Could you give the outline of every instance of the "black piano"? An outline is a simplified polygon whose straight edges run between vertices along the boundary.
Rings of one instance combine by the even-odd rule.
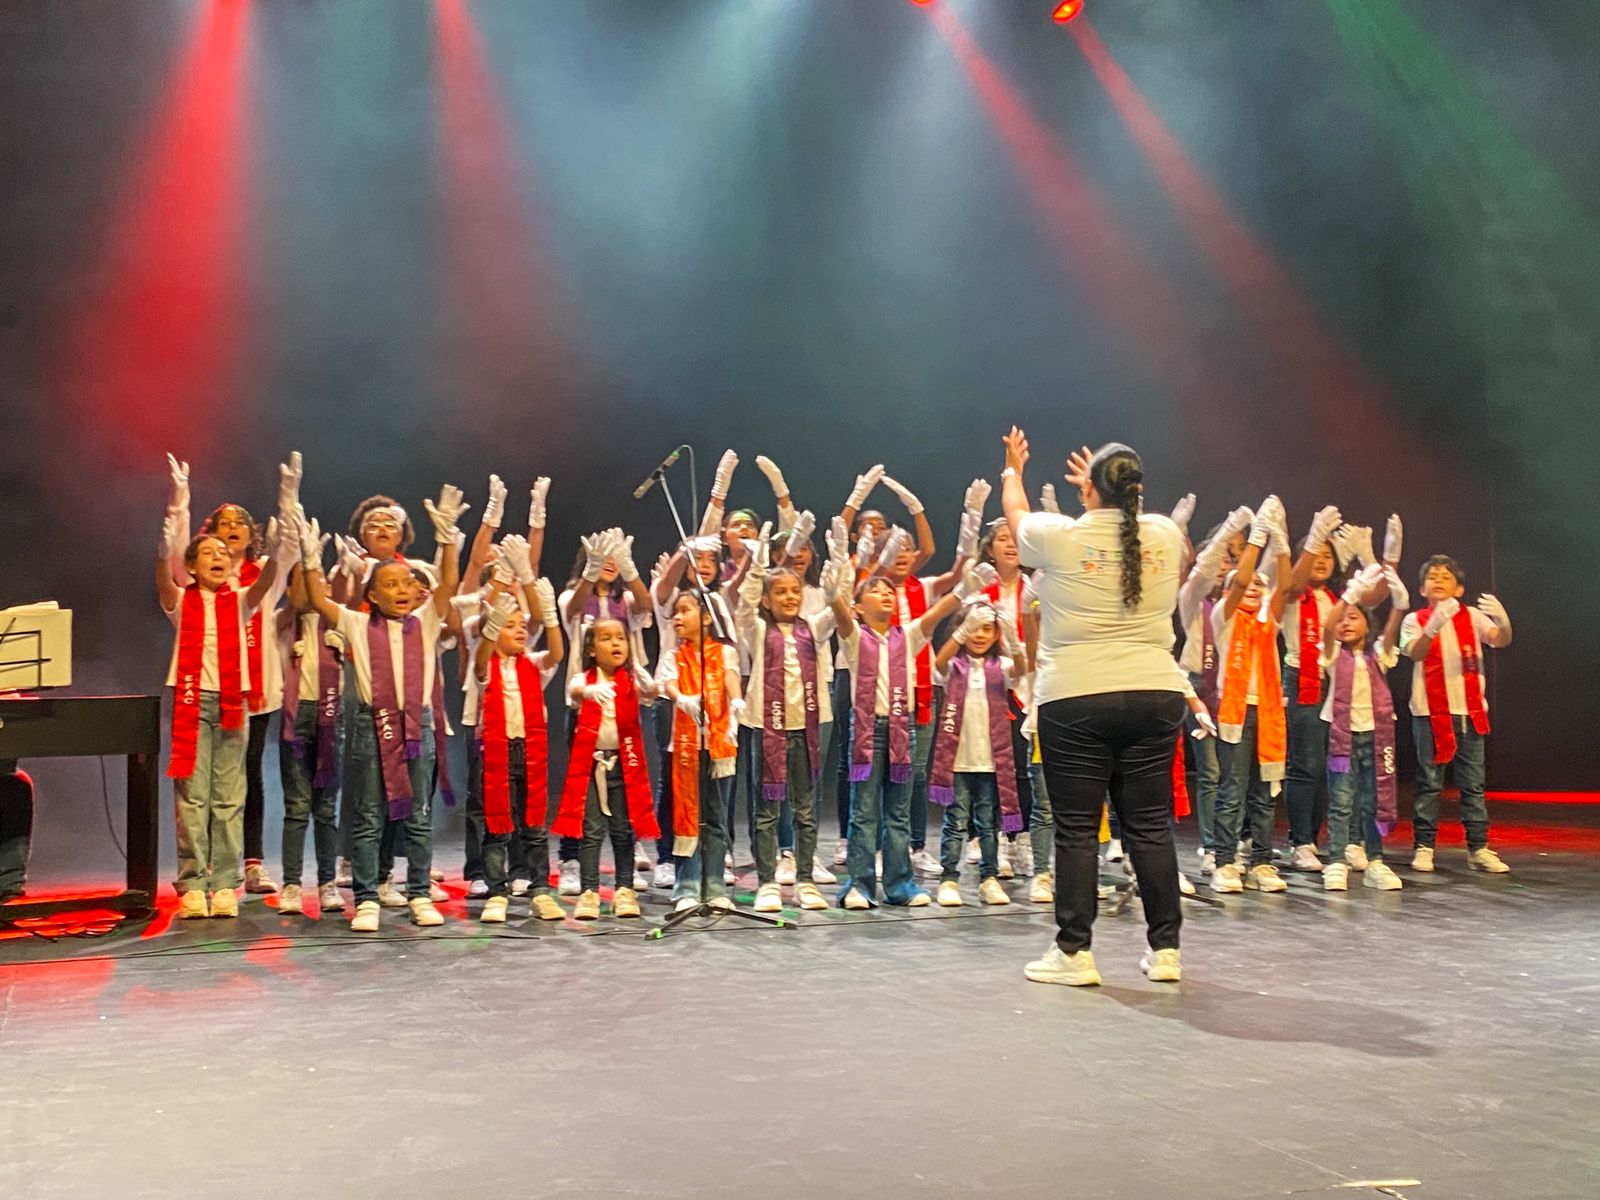
[[[149,696],[75,697],[46,695],[0,698],[0,760],[25,760],[52,757],[125,756],[127,766],[127,867],[126,888],[120,895],[94,898],[91,905],[129,913],[153,907],[158,884],[159,856],[159,765],[161,746],[160,697]],[[0,907],[0,920],[14,920],[87,907],[82,898],[31,902],[24,899]]]

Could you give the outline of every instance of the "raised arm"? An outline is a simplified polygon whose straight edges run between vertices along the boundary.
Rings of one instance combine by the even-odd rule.
[[[773,491],[777,513],[777,528],[780,533],[793,529],[799,517],[798,513],[792,501],[789,488],[781,470],[773,460],[766,456],[760,454],[755,461],[758,468],[767,479]]]
[[[715,535],[720,534],[727,495],[731,482],[732,475],[739,461],[736,452],[730,448],[723,453],[715,470],[709,501],[699,529],[701,535]]]
[[[922,502],[912,491],[891,477],[884,476],[882,481],[900,500],[912,517],[916,533],[917,549],[912,571],[917,572],[932,559],[936,551],[936,542]]]
[[[531,561],[536,573],[541,567],[547,517],[547,498],[551,481],[549,476],[537,476],[534,484],[530,491],[530,504],[528,520],[529,531],[527,537],[529,543]]]
[[[864,473],[857,476],[851,491],[840,514],[847,529],[852,529],[863,504],[872,491],[883,478],[885,467],[881,464],[875,464]]]
[[[1229,538],[1248,529],[1255,515],[1248,506],[1241,506],[1231,512],[1216,536],[1212,538],[1198,554],[1179,591],[1178,606],[1180,620],[1187,628],[1199,614],[1206,598],[1212,591],[1221,577]]]
[[[516,613],[518,605],[516,597],[508,591],[494,590],[500,586],[497,582],[491,588],[489,603],[483,621],[480,638],[474,653],[474,673],[479,682],[488,681],[490,660],[496,651],[498,638],[508,619]]]
[[[1316,559],[1328,546],[1329,538],[1343,520],[1337,506],[1327,506],[1315,514],[1303,548],[1288,575],[1287,600],[1298,600],[1309,585]]]
[[[553,585],[548,578],[540,577],[524,592],[529,604],[530,619],[538,621],[544,630],[545,642],[545,667],[557,666],[563,661],[565,653],[565,643]]]
[[[175,611],[183,590],[173,578],[171,563],[174,553],[173,548],[175,541],[183,535],[187,522],[181,514],[173,513],[170,508],[163,521],[163,534],[158,547],[155,578],[159,601],[164,612]],[[181,562],[182,549],[176,552]]]
[[[1001,499],[1002,509],[1013,536],[1020,543],[1020,524],[1023,517],[1029,514],[1030,509],[1023,481],[1023,472],[1030,456],[1026,434],[1014,425],[1003,438],[1005,450],[1005,465],[1001,477]]]
[[[308,607],[318,613],[329,626],[338,626],[343,610],[329,596],[321,568],[322,546],[313,521],[300,525],[301,563]]]

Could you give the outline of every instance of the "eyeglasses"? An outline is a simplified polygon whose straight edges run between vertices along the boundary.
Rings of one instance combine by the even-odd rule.
[[[365,530],[384,530],[394,532],[398,532],[401,528],[400,524],[391,517],[386,516],[368,518],[361,527]]]

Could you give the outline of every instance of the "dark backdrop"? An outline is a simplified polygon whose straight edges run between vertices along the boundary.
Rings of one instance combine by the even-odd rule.
[[[1297,534],[1322,502],[1377,527],[1392,508],[1408,518],[1406,576],[1428,552],[1449,550],[1510,608],[1519,638],[1492,666],[1493,787],[1592,788],[1597,762],[1596,627],[1568,602],[1597,578],[1592,498],[1600,245],[1597,233],[1600,8],[1551,0],[1332,0],[1284,5],[1100,0],[1069,30],[1051,25],[1044,0],[717,0],[104,3],[12,0],[0,17],[0,604],[51,596],[76,610],[78,692],[155,690],[171,646],[150,582],[168,449],[193,462],[196,513],[227,497],[267,510],[280,456],[305,451],[307,507],[335,525],[370,491],[394,493],[413,510],[446,479],[466,488],[478,514],[490,469],[512,482],[511,531],[534,473],[554,476],[546,573],[564,572],[580,531],[620,521],[636,534],[645,565],[668,540],[658,499],[634,505],[627,491],[672,444],[696,445],[703,479],[724,445],[745,456],[732,501],[771,506],[754,455],[777,458],[803,506],[833,510],[857,471],[880,459],[924,497],[947,546],[965,481],[999,467],[999,433],[1015,420],[1033,435],[1036,489],[1070,445],[1119,437],[1143,451],[1154,503],[1196,490],[1201,527],[1272,489],[1283,493]],[[43,829],[98,823],[98,775],[58,768]]]

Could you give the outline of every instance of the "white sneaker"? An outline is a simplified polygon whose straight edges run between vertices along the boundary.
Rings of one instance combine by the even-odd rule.
[[[476,879],[469,882],[466,895],[470,899],[481,899],[487,897],[489,890],[486,881],[482,879]]]
[[[775,883],[762,884],[758,889],[753,907],[754,911],[761,913],[776,913],[782,911],[782,898],[779,886]]]
[[[1227,863],[1217,867],[1211,877],[1210,884],[1212,892],[1220,894],[1240,894],[1244,889],[1239,870],[1235,863]]]
[[[738,880],[736,872],[730,867],[725,867],[724,874],[724,880],[725,886],[733,886],[737,884]]]
[[[1431,873],[1435,870],[1434,861],[1434,848],[1419,846],[1415,848],[1411,868],[1414,872]]]
[[[652,886],[661,889],[670,889],[676,885],[676,872],[675,863],[669,860],[663,860],[656,865],[652,878]]]
[[[1350,868],[1343,861],[1327,864],[1322,873],[1324,891],[1348,891],[1348,876]]]
[[[813,856],[812,881],[817,884],[832,884],[837,882],[837,877],[822,861],[819,856]]]
[[[1121,862],[1124,857],[1124,851],[1121,839],[1113,838],[1108,841],[1105,857],[1105,862]]]
[[[1216,858],[1214,852],[1202,849],[1200,852],[1201,860],[1201,874],[1207,877],[1211,876],[1214,872],[1216,868]]]
[[[781,854],[775,872],[775,881],[780,886],[794,886],[797,876],[796,862],[793,852],[785,850]]]
[[[727,911],[734,911],[736,907],[734,901],[729,897],[724,895],[714,897],[707,902],[713,908]]]
[[[986,905],[1002,906],[1011,904],[1010,898],[997,879],[992,878],[982,881],[979,891],[981,901]]]
[[[580,868],[578,860],[566,860],[561,862],[558,889],[558,895],[571,896],[579,895],[582,890],[580,880]]]
[[[279,886],[271,877],[266,867],[260,863],[250,863],[245,866],[244,875],[244,891],[251,894],[272,894],[278,892]]]
[[[636,842],[634,850],[634,867],[635,873],[648,873],[653,870],[654,865],[651,860],[642,843]]]
[[[429,927],[444,925],[444,918],[436,909],[432,900],[426,897],[421,897],[409,902],[412,920],[413,924],[422,927]]]
[[[845,895],[842,907],[850,911],[863,911],[871,908],[871,902],[859,888],[852,887]]]
[[[998,879],[1010,879],[1015,877],[1015,871],[1012,864],[1009,844],[1004,837],[997,837]]]
[[[1059,947],[1053,943],[1042,958],[1028,963],[1024,969],[1025,978],[1035,982],[1059,984],[1067,986],[1095,986],[1101,983],[1101,976],[1096,967],[1092,952],[1086,949],[1069,956],[1060,951]]]
[[[1361,872],[1368,869],[1369,861],[1363,846],[1354,844],[1347,846],[1344,851],[1344,862],[1352,871]]]
[[[803,910],[818,911],[828,909],[828,903],[822,895],[814,882],[800,882],[796,887],[796,897],[799,905]]]
[[[430,881],[429,888],[429,898],[431,902],[435,904],[444,903],[448,901],[449,897],[448,893],[438,883]]]
[[[653,868],[647,864],[643,869],[636,868],[633,875],[632,890],[636,892],[649,891],[652,882]]]
[[[964,855],[965,862],[970,865],[977,865],[981,860],[981,847],[977,838],[970,838],[967,843]]]
[[[446,877],[442,869],[435,867],[430,867],[429,875],[430,881],[437,883],[442,883]]]
[[[506,923],[509,899],[505,896],[495,896],[486,900],[480,915],[480,922],[485,923]]]
[[[379,929],[380,919],[380,907],[378,903],[373,901],[366,901],[358,905],[350,926],[351,930],[358,933],[375,932]]]
[[[1363,885],[1368,888],[1390,891],[1403,889],[1403,882],[1393,870],[1380,859],[1371,861],[1365,874]]]
[[[1181,870],[1178,874],[1178,881],[1180,894],[1184,896],[1192,896],[1196,895],[1196,889],[1192,881]]]
[[[377,901],[383,908],[405,908],[408,902],[403,889],[386,880],[378,886],[377,893]]]
[[[1031,835],[1026,831],[1017,835],[1011,846],[1010,858],[1016,875],[1023,878],[1032,878],[1034,871]]]
[[[335,883],[329,883],[318,888],[318,901],[321,911],[325,914],[336,912],[342,912],[344,908],[343,896]]]
[[[531,887],[531,880],[524,878],[514,878],[511,883],[510,888],[510,896],[520,898],[526,896]]]
[[[954,881],[942,881],[939,886],[936,899],[939,906],[948,907],[960,907],[964,905],[964,901],[961,895],[958,883]]]
[[[293,915],[303,913],[302,890],[299,884],[287,884],[282,889],[279,895],[277,910],[280,915]]]
[[[1264,893],[1280,893],[1288,890],[1288,886],[1278,873],[1276,867],[1269,863],[1252,867],[1246,877],[1244,886],[1249,889],[1262,891]]]
[[[339,888],[349,888],[353,886],[351,862],[348,858],[339,858],[334,883]]]
[[[698,906],[699,902],[695,897],[690,896],[686,896],[676,900],[673,904],[673,912],[680,912],[692,909]]]
[[[1149,951],[1140,960],[1140,970],[1153,982],[1177,982],[1181,979],[1180,953],[1177,948]]]
[[[1053,904],[1054,898],[1053,878],[1050,872],[1046,871],[1035,876],[1030,887],[1029,897],[1030,903],[1041,904]]]
[[[848,840],[844,838],[840,838],[837,842],[835,851],[832,862],[833,866],[845,866],[848,860]]]
[[[942,874],[942,865],[928,853],[925,848],[915,851],[910,858],[912,869],[916,874],[926,877],[936,877]]]
[[[1289,865],[1294,869],[1307,872],[1318,873],[1323,870],[1323,864],[1318,856],[1314,845],[1304,844],[1294,846]]]
[[[1491,873],[1509,873],[1511,868],[1499,858],[1496,852],[1486,846],[1470,853],[1468,860],[1468,864],[1471,869]]]

